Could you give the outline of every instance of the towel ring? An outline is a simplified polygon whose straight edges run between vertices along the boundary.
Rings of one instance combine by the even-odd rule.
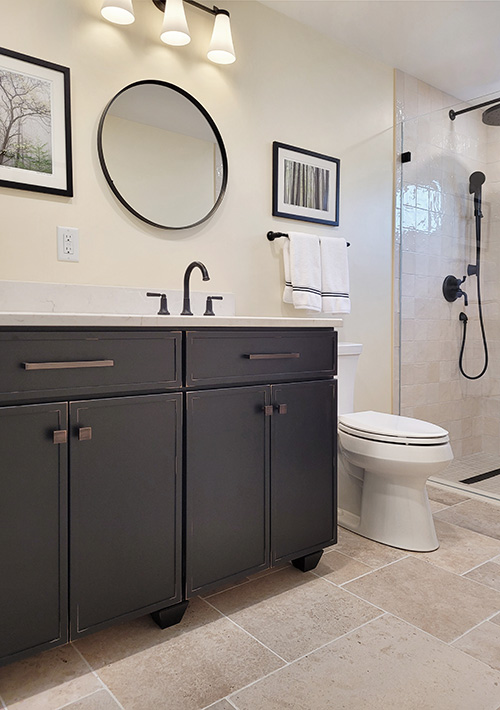
[[[268,231],[267,234],[267,239],[270,241],[274,241],[274,240],[282,237],[289,238],[289,234],[281,232]],[[346,243],[347,247],[349,247],[351,243],[347,242]]]

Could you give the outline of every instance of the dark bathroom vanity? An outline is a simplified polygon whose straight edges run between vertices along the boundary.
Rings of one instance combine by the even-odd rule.
[[[150,613],[162,627],[179,621],[191,597],[289,560],[304,571],[316,565],[324,547],[336,541],[336,334],[333,328],[125,327],[4,327],[0,328],[0,615],[0,665],[55,646],[123,620]]]

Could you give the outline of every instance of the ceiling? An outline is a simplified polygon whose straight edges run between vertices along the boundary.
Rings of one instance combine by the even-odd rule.
[[[341,43],[412,75],[458,99],[469,100],[500,91],[500,0],[259,0],[265,5],[296,20]]]

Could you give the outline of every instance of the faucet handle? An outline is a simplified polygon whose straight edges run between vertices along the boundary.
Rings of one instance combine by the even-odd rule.
[[[149,297],[160,297],[160,310],[158,311],[158,315],[170,315],[167,306],[167,298],[165,293],[148,292],[145,294]]]
[[[206,309],[204,313],[205,316],[214,316],[215,314],[213,310],[213,305],[212,301],[215,300],[223,300],[223,296],[207,296],[206,303]]]

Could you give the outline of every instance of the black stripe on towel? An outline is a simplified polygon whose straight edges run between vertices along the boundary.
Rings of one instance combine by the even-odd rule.
[[[319,295],[323,297],[343,297],[348,298],[350,294],[343,292],[323,292],[317,289],[310,287],[306,287],[294,286],[289,282],[285,282],[285,286],[290,287],[294,291],[313,293]]]

